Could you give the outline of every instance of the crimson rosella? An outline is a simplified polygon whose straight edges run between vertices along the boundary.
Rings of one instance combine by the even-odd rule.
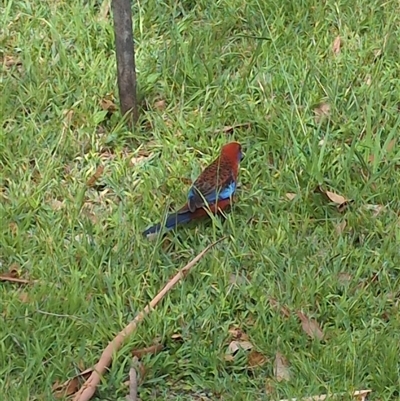
[[[164,226],[166,230],[171,230],[180,224],[188,223],[192,221],[208,215],[208,213],[216,214],[225,209],[231,204],[231,200],[237,186],[237,180],[239,164],[243,156],[241,149],[241,145],[237,142],[232,142],[223,146],[219,157],[210,164],[200,175],[193,184],[189,191],[187,203],[178,211],[167,216]],[[163,226],[159,223],[145,230],[142,234],[146,236],[159,232]]]

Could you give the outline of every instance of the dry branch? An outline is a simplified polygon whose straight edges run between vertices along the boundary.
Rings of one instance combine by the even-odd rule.
[[[35,282],[36,281],[26,280],[28,279],[23,279],[15,277],[4,276],[0,276],[0,281],[17,283],[20,284],[31,284]]]
[[[137,376],[136,367],[138,362],[138,358],[135,356],[132,361],[132,366],[129,373],[129,394],[127,397],[127,401],[137,401],[137,386],[138,388],[137,381]]]
[[[199,254],[176,274],[164,287],[156,296],[145,309],[136,316],[107,346],[103,352],[91,375],[76,394],[73,400],[76,401],[87,401],[91,399],[95,392],[97,386],[100,382],[102,376],[110,364],[112,360],[113,353],[120,349],[126,337],[130,336],[136,329],[138,325],[156,306],[171,289],[183,278],[187,275],[190,270],[211,248],[224,239],[223,237],[221,239],[209,245]]]

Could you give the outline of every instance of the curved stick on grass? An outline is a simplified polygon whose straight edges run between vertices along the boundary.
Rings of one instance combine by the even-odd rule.
[[[125,339],[135,331],[138,325],[164,297],[181,279],[185,277],[193,266],[214,246],[225,238],[224,237],[208,246],[173,277],[147,306],[109,343],[103,352],[91,375],[75,395],[73,401],[89,401],[95,393],[97,385],[99,384],[102,376],[110,364],[112,360],[113,353],[119,349],[120,349]]]

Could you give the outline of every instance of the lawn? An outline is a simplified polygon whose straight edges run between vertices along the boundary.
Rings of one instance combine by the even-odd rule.
[[[37,1],[7,0],[0,5],[0,146],[1,274],[13,274],[34,282],[28,285],[0,281],[0,387],[7,400],[53,400],[52,386],[95,364],[105,346],[154,297],[166,282],[209,244],[225,236],[143,322],[118,353],[96,394],[96,400],[125,400],[132,351],[159,342],[165,346],[161,352],[141,358],[147,374],[138,389],[141,400],[268,400],[371,389],[370,400],[395,400],[400,398],[400,222],[400,150],[398,138],[400,119],[400,6],[398,1],[240,0],[163,2],[154,0],[134,1],[133,9],[139,95],[141,100],[140,120],[134,132],[127,128],[119,115],[112,18],[100,1]],[[226,216],[185,226],[151,242],[140,233],[184,202],[190,183],[218,153],[222,145],[232,140],[241,141],[244,151],[235,206]],[[253,345],[252,351],[239,350],[235,355],[227,355],[234,330]]]

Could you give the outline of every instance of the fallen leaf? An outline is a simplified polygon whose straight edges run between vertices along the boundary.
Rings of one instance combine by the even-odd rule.
[[[9,268],[8,272],[2,274],[2,277],[14,278],[18,278],[20,276],[19,273],[20,266],[16,263],[12,263],[9,267]]]
[[[293,200],[297,195],[298,194],[292,193],[286,193],[285,195],[288,200]]]
[[[30,280],[20,278],[20,274],[19,272],[20,266],[16,263],[12,263],[9,268],[8,272],[4,272],[4,273],[0,275],[0,281],[6,282],[10,282],[20,284],[30,284],[33,282]]]
[[[325,192],[325,193],[332,202],[338,204],[338,205],[342,205],[342,204],[347,202],[348,200],[342,196],[332,192],[328,191]]]
[[[321,102],[313,111],[314,111],[314,119],[316,124],[318,124],[324,120],[330,117],[331,113],[331,108],[329,104],[325,102]]]
[[[382,54],[382,49],[376,49],[373,51],[374,55],[374,61],[379,58]]]
[[[130,159],[130,163],[129,163],[131,167],[132,167],[139,164],[145,160],[146,160],[151,156],[139,156],[137,157],[133,157]]]
[[[282,315],[288,318],[289,316],[290,318],[291,313],[288,307],[284,305],[281,305],[275,298],[271,297],[269,297],[270,306],[273,308],[278,309]]]
[[[335,225],[335,230],[337,234],[337,235],[341,235],[343,232],[347,224],[346,220],[344,220],[339,223]]]
[[[87,380],[93,371],[93,368],[90,368],[77,375],[72,378],[61,384],[58,382],[55,383],[52,388],[54,394],[56,398],[61,398],[72,395],[77,392],[80,386],[81,379]]]
[[[387,152],[391,152],[393,149],[397,141],[397,139],[395,138],[390,141],[389,142],[386,147]]]
[[[324,338],[324,334],[321,328],[316,320],[308,317],[303,312],[299,311],[297,311],[297,315],[299,318],[301,322],[303,331],[310,337],[314,339],[318,339],[321,340]]]
[[[154,104],[154,108],[157,110],[161,111],[165,110],[166,106],[166,101],[162,99],[157,101]]]
[[[229,279],[229,283],[233,285],[241,285],[245,284],[247,280],[246,279],[243,275],[237,274],[235,274],[231,273]]]
[[[64,206],[64,202],[60,201],[56,199],[52,199],[50,202],[50,205],[52,209],[56,211],[61,210]]]
[[[98,21],[106,21],[109,13],[111,2],[111,0],[104,0],[100,8],[99,17],[98,16]]]
[[[171,339],[175,340],[176,341],[183,341],[183,337],[180,333],[176,333],[171,335]]]
[[[372,82],[372,79],[371,74],[367,74],[365,78],[365,82],[367,86],[370,86]]]
[[[102,109],[111,113],[112,113],[118,110],[118,109],[114,102],[109,99],[105,98],[100,100],[100,105]]]
[[[288,363],[286,358],[278,351],[276,354],[275,358],[273,372],[274,370],[274,375],[277,381],[280,382],[284,380],[287,381],[290,379],[290,373]]]
[[[373,216],[375,217],[383,211],[385,207],[382,205],[378,205],[368,204],[363,207],[367,210],[372,210],[373,212]]]
[[[233,327],[228,330],[228,331],[231,335],[232,338],[236,340],[248,341],[249,338],[247,334],[240,328],[236,327]]]
[[[252,368],[258,367],[264,365],[267,361],[268,359],[261,353],[255,350],[251,350],[248,356],[248,365],[251,369]]]
[[[268,396],[269,395],[275,394],[276,390],[275,387],[275,383],[273,379],[269,378],[268,377],[265,383],[265,392]]]
[[[13,56],[7,55],[5,55],[3,59],[1,61],[4,67],[9,69],[12,67],[17,66],[17,67],[22,65],[22,64],[21,60]]]
[[[233,340],[235,341],[231,341],[229,345],[228,344],[227,354],[232,354],[232,355],[236,354],[238,350],[243,349],[241,350],[247,351],[253,348],[253,344],[249,341],[241,341]]]
[[[349,273],[345,272],[340,272],[337,277],[338,278],[338,282],[343,285],[347,285],[352,280],[352,276]]]
[[[339,54],[341,50],[341,40],[340,36],[337,36],[334,41],[332,46],[332,50],[335,56]]]
[[[20,292],[18,296],[18,297],[22,303],[29,303],[29,297],[28,293],[24,292]]]
[[[87,186],[90,187],[94,186],[94,185],[102,175],[104,171],[104,167],[105,166],[101,165],[99,166],[98,166],[94,174],[89,179],[87,182]]]
[[[150,354],[156,354],[160,352],[163,348],[163,345],[161,344],[155,344],[153,345],[145,348],[134,350],[132,352],[132,356],[136,356],[137,358],[141,358],[145,355]]]
[[[9,225],[10,230],[13,235],[15,235],[16,234],[18,230],[18,226],[16,222],[10,222]]]
[[[249,122],[245,123],[239,123],[234,125],[228,126],[223,127],[222,132],[222,133],[226,134],[230,134],[235,130],[239,128],[249,128],[251,127],[251,123]],[[216,130],[215,134],[221,132],[221,130]]]
[[[348,396],[348,394],[342,393],[334,393],[332,394],[324,394],[317,396],[298,398],[284,399],[279,400],[281,401],[322,401],[336,399],[340,397]],[[355,398],[356,401],[367,401],[368,394],[369,394],[373,391],[371,390],[362,390],[358,391],[355,391],[350,395]]]
[[[63,120],[65,127],[70,127],[73,118],[74,112],[72,109],[67,109],[69,110],[64,110],[63,115]]]

